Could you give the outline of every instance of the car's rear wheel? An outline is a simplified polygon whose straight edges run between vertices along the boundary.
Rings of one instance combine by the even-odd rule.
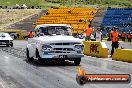
[[[77,58],[74,60],[74,64],[78,66],[79,64],[80,66],[81,58]]]
[[[26,49],[26,54],[28,62],[29,61],[33,61],[34,59],[34,58],[29,56],[29,51],[30,50]]]

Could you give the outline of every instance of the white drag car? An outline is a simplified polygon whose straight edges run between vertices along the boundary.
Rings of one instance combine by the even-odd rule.
[[[63,61],[67,60],[74,61],[75,65],[79,65],[82,57],[84,56],[83,51],[84,46],[82,42],[83,41],[77,38],[73,38],[75,37],[71,36],[71,29],[70,25],[62,24],[44,24],[42,25],[37,25],[35,29],[36,37],[32,38],[31,37],[28,41],[28,44],[26,50],[27,58],[29,61],[33,61],[33,59],[38,59],[39,61],[46,60],[56,60]]]
[[[13,40],[9,34],[7,33],[0,32],[0,45],[5,45],[9,47],[10,45],[12,48],[13,44]]]

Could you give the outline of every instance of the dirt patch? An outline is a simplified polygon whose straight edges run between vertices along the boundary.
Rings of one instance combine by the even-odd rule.
[[[20,9],[22,10],[18,9],[20,10],[14,9],[13,10],[7,9],[1,9],[0,12],[0,31],[2,29],[6,29],[6,27],[10,25],[11,24],[12,24],[21,20],[27,18],[32,15],[40,12],[40,10],[36,9],[31,9],[33,10],[29,9],[31,10],[27,9],[28,10]]]

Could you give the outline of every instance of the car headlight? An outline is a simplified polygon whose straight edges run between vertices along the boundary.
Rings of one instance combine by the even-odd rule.
[[[84,45],[75,45],[74,47],[76,51],[82,51],[84,47]]]
[[[52,49],[53,48],[49,45],[42,45],[42,51],[51,51]]]

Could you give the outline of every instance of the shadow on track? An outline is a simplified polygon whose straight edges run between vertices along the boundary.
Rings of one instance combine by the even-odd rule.
[[[76,66],[73,62],[69,61],[61,61],[55,60],[45,61],[41,62],[41,63],[36,60],[32,61],[29,61],[25,60],[27,63],[38,67],[48,67],[52,66],[50,67],[55,66]]]

